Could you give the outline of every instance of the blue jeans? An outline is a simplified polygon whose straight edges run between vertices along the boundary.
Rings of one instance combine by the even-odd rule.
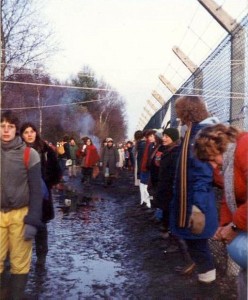
[[[215,269],[214,263],[213,256],[210,250],[208,242],[208,239],[197,239],[193,240],[187,239],[184,241],[186,241],[188,248],[188,253],[189,251],[191,257],[196,264],[198,271],[199,274]]]

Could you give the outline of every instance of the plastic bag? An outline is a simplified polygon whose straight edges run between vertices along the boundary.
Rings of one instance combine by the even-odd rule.
[[[71,166],[72,164],[72,160],[71,159],[67,159],[66,162],[66,166]]]

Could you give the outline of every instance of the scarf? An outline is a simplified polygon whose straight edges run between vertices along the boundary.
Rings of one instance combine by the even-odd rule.
[[[186,222],[187,202],[187,173],[188,153],[188,149],[192,126],[192,124],[190,124],[185,134],[184,139],[182,143],[182,147],[180,165],[180,196],[179,217],[179,227],[184,227],[186,226]]]
[[[149,147],[150,143],[147,139],[145,148],[142,158],[141,166],[141,170],[142,172],[146,172],[148,171],[148,167],[147,165],[148,161]]]
[[[236,143],[229,143],[226,150],[223,155],[223,168],[224,186],[226,202],[228,207],[233,214],[237,208],[234,191],[234,154],[236,147]]]
[[[2,150],[6,151],[10,151],[9,150],[18,148],[23,145],[24,145],[24,143],[20,137],[18,136],[17,135],[14,139],[7,143],[5,143],[1,142],[1,146]]]

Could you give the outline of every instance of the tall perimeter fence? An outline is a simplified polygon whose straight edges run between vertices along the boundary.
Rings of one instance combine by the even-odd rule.
[[[161,128],[169,122],[171,127],[176,127],[178,124],[175,113],[174,104],[179,95],[202,95],[207,104],[208,108],[212,115],[218,117],[221,122],[231,124],[248,131],[248,67],[246,59],[248,56],[248,15],[237,25],[235,30],[224,39],[219,45],[176,92],[150,119],[144,129]]]
[[[218,46],[188,79],[176,92],[150,119],[144,129],[158,128],[165,127],[168,123],[172,127],[177,127],[178,123],[176,116],[174,105],[175,100],[181,95],[201,95],[206,102],[209,110],[213,116],[217,117],[222,122],[236,126],[241,129],[248,130],[248,67],[246,59],[248,56],[248,15],[242,20],[231,34],[227,35],[224,39]],[[216,262],[217,268],[230,275],[237,275],[239,268],[228,256],[225,245],[221,242],[211,240],[210,243]],[[220,191],[217,191],[218,199],[221,199]]]

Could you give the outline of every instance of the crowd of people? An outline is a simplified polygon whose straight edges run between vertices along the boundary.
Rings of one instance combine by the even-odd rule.
[[[120,168],[133,169],[134,158],[132,152],[132,141],[115,146],[112,138],[107,138],[103,141],[101,149],[97,149],[90,137],[83,137],[79,145],[74,138],[67,135],[55,145],[42,139],[35,125],[29,121],[22,124],[12,111],[6,111],[1,114],[1,186],[0,221],[0,291],[1,299],[22,299],[30,270],[32,255],[32,241],[35,240],[36,268],[45,268],[47,254],[49,249],[47,223],[54,218],[54,208],[52,196],[52,188],[63,181],[66,169],[70,181],[80,176],[83,184],[90,185],[92,180],[98,175],[100,166],[102,170],[104,187],[113,185]]]
[[[52,198],[52,189],[56,184],[63,182],[66,169],[70,181],[80,176],[81,183],[86,186],[90,185],[101,169],[104,187],[114,186],[120,170],[126,170],[134,175],[134,185],[139,187],[140,194],[139,207],[152,212],[152,219],[161,224],[162,237],[168,241],[165,253],[180,251],[184,263],[174,268],[181,275],[191,274],[196,269],[199,283],[210,284],[216,281],[216,270],[213,257],[209,245],[210,238],[222,241],[228,245],[234,244],[240,232],[247,233],[247,207],[248,149],[248,133],[229,125],[220,123],[218,119],[210,115],[203,99],[197,96],[182,96],[175,101],[175,110],[180,123],[178,128],[149,129],[135,131],[134,140],[116,143],[109,137],[102,142],[100,149],[95,146],[91,138],[85,135],[78,144],[75,139],[67,135],[55,146],[42,139],[34,124],[27,122],[20,126],[18,118],[10,111],[3,112],[1,116],[1,198],[0,221],[0,266],[1,294],[5,292],[4,286],[10,285],[11,299],[22,299],[30,269],[32,253],[32,240],[35,239],[36,263],[37,267],[45,266],[48,249],[48,238],[47,223],[55,217]],[[246,299],[247,253],[241,266],[238,283],[239,291],[239,299]],[[216,188],[222,190],[223,197],[220,210],[217,209]],[[10,267],[10,279],[5,272],[6,261]]]
[[[216,279],[216,269],[212,252],[209,246],[209,238],[221,241],[227,245],[236,244],[235,238],[241,233],[244,237],[241,251],[241,244],[233,251],[231,256],[240,267],[240,271],[238,279],[238,291],[239,299],[247,299],[247,202],[248,192],[247,188],[248,178],[248,133],[229,125],[220,123],[218,119],[210,116],[203,98],[196,96],[182,96],[175,101],[175,109],[177,117],[180,121],[180,132],[175,128],[164,128],[163,131],[155,129],[135,132],[134,136],[135,142],[135,158],[136,162],[135,175],[138,179],[140,192],[140,206],[153,211],[154,219],[162,223],[163,238],[168,240],[169,247],[164,252],[180,251],[185,264],[174,269],[182,275],[191,274],[195,269],[198,275],[198,281],[203,284],[213,284]],[[217,209],[218,203],[216,188],[222,191],[223,196],[220,210]]]

